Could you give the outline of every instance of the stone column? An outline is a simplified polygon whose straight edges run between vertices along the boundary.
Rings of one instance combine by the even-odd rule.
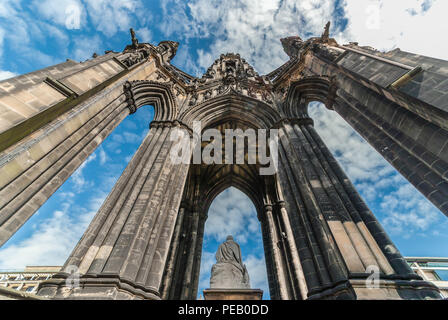
[[[362,64],[348,60],[361,56],[356,54],[345,57],[345,63],[331,63],[315,54],[307,56],[305,74],[332,77],[337,80],[337,91],[325,97],[319,92],[317,100],[330,102],[329,106],[337,112],[415,187],[447,216],[448,214],[448,126],[446,109],[440,108],[446,100],[445,91],[434,89],[436,82],[446,78],[438,61],[434,59],[402,52],[405,61],[414,64],[423,63],[424,68],[412,82],[410,91],[398,90],[390,85],[397,80],[396,72],[401,69],[393,65],[395,62],[388,59],[364,55]],[[431,96],[432,104],[419,99]],[[438,76],[432,72],[441,72]]]
[[[160,123],[152,128],[93,220],[88,229],[72,253],[59,274],[41,286],[38,294],[59,299],[65,298],[74,299],[160,299],[160,287],[168,253],[168,248],[173,233],[189,165],[183,164],[175,165],[169,158],[171,148],[174,142],[170,141],[170,132],[174,129],[171,123]],[[80,288],[71,289],[66,286],[67,270],[72,266],[78,267],[80,275]]]
[[[285,208],[288,213],[307,287],[307,295],[309,299],[398,299],[411,296],[417,299],[429,297],[438,298],[438,290],[421,280],[406,264],[398,251],[389,240],[377,221],[367,208],[348,180],[314,130],[311,119],[299,119],[291,122],[285,121],[279,129],[280,144],[279,149],[279,176],[285,200]],[[383,282],[376,288],[366,288],[367,284],[366,280],[370,275],[368,270],[370,266],[376,267]]]
[[[334,109],[389,162],[411,183],[426,197],[444,213],[448,215],[448,153],[441,152],[448,138],[448,131],[428,121],[397,105],[388,105],[389,110],[378,104],[374,107],[381,110],[374,112],[371,107],[362,105],[354,97],[340,90]]]
[[[280,143],[279,148],[279,175],[291,223],[302,264],[307,282],[308,296],[312,295],[333,287],[347,280],[347,272],[327,225],[324,221],[325,218],[318,202],[312,191],[312,187],[304,171],[306,169],[300,161],[302,155],[295,148],[299,143],[290,124],[285,124],[279,130]]]
[[[194,267],[196,255],[198,236],[200,218],[200,214],[196,209],[192,213],[191,235],[191,239],[189,243],[187,256],[186,263],[181,271],[184,271],[184,278],[182,283],[181,300],[188,300],[192,299],[191,294],[193,290],[194,274]]]
[[[300,261],[291,226],[287,212],[285,206],[285,202],[281,199],[277,204],[279,212],[279,220],[282,226],[285,231],[285,241],[287,245],[288,254],[291,258],[290,262],[293,269],[294,278],[296,289],[299,291],[295,298],[305,300],[307,296],[308,289],[307,288],[306,281]]]
[[[367,206],[347,176],[315,130],[313,126],[308,125],[303,128],[303,131],[313,144],[316,151],[316,155],[320,160],[338,194],[351,214],[353,220],[359,228],[365,240],[360,240],[359,244],[365,247],[366,241],[383,269],[389,274],[398,273],[405,277],[412,279],[415,275],[376,218]],[[371,263],[375,263],[367,257],[365,257],[366,264]],[[388,267],[385,259],[389,263],[393,270]]]
[[[178,256],[179,251],[179,247],[181,246],[182,233],[183,233],[182,227],[184,222],[185,211],[185,206],[182,202],[179,212],[176,223],[175,230],[173,236],[169,254],[167,261],[163,283],[162,292],[162,299],[166,300],[169,299],[171,284],[173,283],[174,273]]]
[[[186,277],[185,268],[188,258],[191,253],[190,249],[193,216],[192,215],[192,207],[189,201],[187,205],[185,202],[185,208],[184,215],[183,224],[181,228],[181,233],[179,237],[179,241],[177,250],[177,254],[173,263],[174,270],[171,274],[171,279],[168,279],[169,275],[170,274],[166,274],[164,280],[167,281],[167,285],[163,289],[166,293],[166,299],[178,300],[181,299],[184,278]],[[174,250],[174,242],[171,247],[171,250]]]
[[[202,214],[199,220],[199,225],[197,237],[197,241],[196,245],[194,263],[193,272],[192,291],[191,289],[190,299],[195,300],[197,296],[199,281],[201,261],[203,244],[203,239],[204,235],[205,223],[208,215]]]

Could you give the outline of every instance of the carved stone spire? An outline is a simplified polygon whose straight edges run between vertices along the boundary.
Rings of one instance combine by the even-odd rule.
[[[132,41],[132,46],[133,48],[137,48],[138,44],[139,43],[137,38],[136,37],[135,30],[134,32],[133,28],[130,28],[130,32]]]

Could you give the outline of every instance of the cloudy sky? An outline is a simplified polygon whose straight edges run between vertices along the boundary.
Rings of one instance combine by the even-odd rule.
[[[180,41],[180,48],[172,63],[193,75],[200,76],[221,53],[238,52],[262,74],[267,73],[286,61],[279,39],[286,36],[299,35],[303,38],[320,35],[326,22],[332,20],[332,35],[342,44],[354,41],[382,50],[399,49],[448,60],[448,42],[443,40],[448,31],[445,15],[448,10],[448,1],[444,0],[209,0],[182,1],[178,0],[22,0],[0,0],[0,79],[22,74],[70,59],[82,61],[91,57],[94,52],[101,54],[106,50],[120,51],[130,42],[129,27],[134,28],[140,41],[156,44],[162,40]],[[58,265],[63,263],[130,158],[147,132],[152,116],[152,108],[146,107],[122,123],[79,169],[0,251],[0,269],[19,269],[27,265]],[[316,104],[310,108],[318,130],[362,195],[404,255],[413,256],[448,256],[448,220],[412,186],[404,179],[337,115]],[[264,260],[259,226],[253,206],[248,198],[232,187],[217,197],[210,210],[205,232],[200,288],[208,287],[209,272],[217,246],[229,232],[240,241],[253,286],[267,290]],[[239,223],[227,223],[229,215]]]

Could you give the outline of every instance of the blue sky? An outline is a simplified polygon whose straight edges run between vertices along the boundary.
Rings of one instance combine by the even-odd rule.
[[[0,0],[0,79],[22,74],[70,59],[82,61],[91,57],[94,52],[101,54],[106,50],[120,51],[130,42],[129,27],[134,28],[140,41],[156,44],[163,40],[180,41],[178,52],[172,63],[193,75],[201,75],[221,53],[238,52],[262,75],[283,64],[288,59],[281,47],[280,38],[297,34],[305,38],[321,34],[326,21],[333,21],[332,34],[340,44],[354,41],[383,50],[396,48],[448,60],[448,43],[440,40],[440,35],[448,33],[444,15],[448,10],[448,2],[443,0],[267,0],[262,2],[254,0],[196,0],[187,2],[178,0],[153,1],[131,0]],[[27,265],[59,265],[64,262],[147,132],[153,109],[149,105],[126,119],[88,159],[76,172],[0,251],[0,269],[19,269]],[[316,121],[316,128],[403,254],[409,256],[448,256],[448,219],[444,216],[403,178],[335,113],[315,103],[309,110]],[[217,246],[230,232],[239,240],[251,278],[252,285],[267,290],[264,261],[260,231],[254,208],[249,199],[233,187],[219,195],[211,206],[205,232],[200,288],[208,286],[209,273]],[[229,215],[238,217],[240,223],[233,225],[224,222]],[[66,20],[78,12],[76,22]]]

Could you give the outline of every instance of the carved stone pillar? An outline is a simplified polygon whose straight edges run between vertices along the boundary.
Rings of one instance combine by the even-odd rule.
[[[279,175],[287,210],[307,287],[307,295],[309,299],[408,299],[439,298],[439,290],[413,273],[355,190],[313,128],[310,119],[301,119],[290,122],[284,122],[279,129]],[[380,282],[377,287],[367,289],[367,279],[370,274],[368,270],[373,267],[379,271]]]
[[[170,141],[170,132],[175,129],[168,123],[162,123],[152,128],[109,195],[62,269],[53,279],[41,285],[39,295],[49,296],[59,299],[67,298],[74,299],[160,299],[160,287],[168,253],[168,249],[173,233],[189,165],[185,164],[174,164],[170,159],[170,151],[174,142]],[[72,266],[78,267],[80,275],[80,287],[72,289],[66,286],[67,271]]]

